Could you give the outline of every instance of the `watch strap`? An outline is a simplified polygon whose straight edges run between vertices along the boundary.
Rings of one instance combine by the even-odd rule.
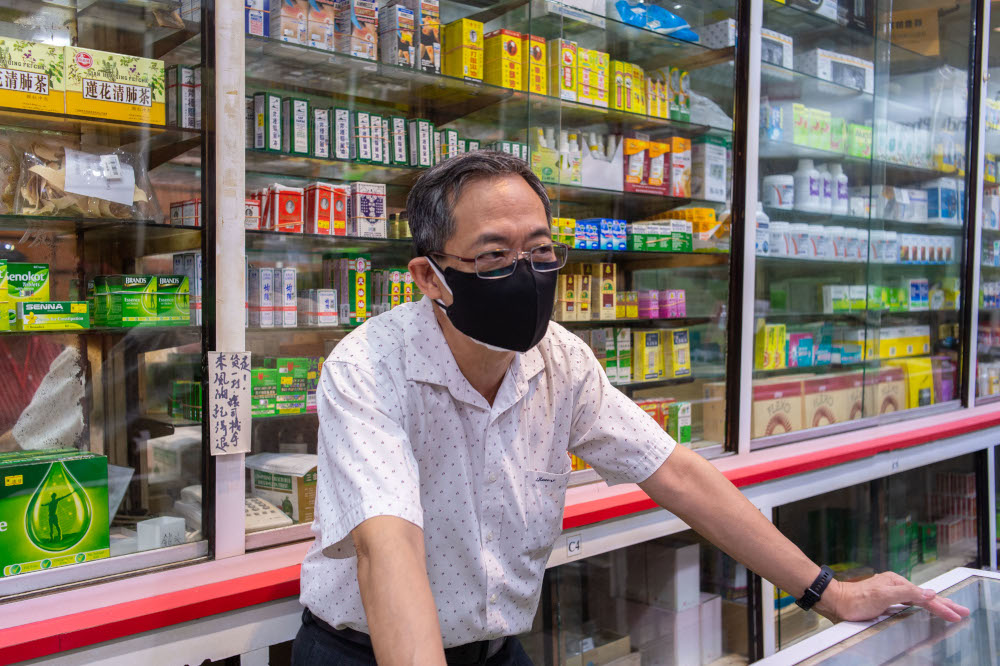
[[[823,565],[819,574],[810,586],[796,602],[797,605],[804,610],[809,611],[819,601],[823,593],[833,579],[834,573],[830,567]]]

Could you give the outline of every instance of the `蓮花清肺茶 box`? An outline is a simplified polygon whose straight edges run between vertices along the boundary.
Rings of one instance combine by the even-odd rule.
[[[165,69],[163,61],[75,47],[66,46],[64,55],[65,79],[66,113],[118,120],[161,125],[165,124]]]
[[[65,47],[0,37],[0,106],[46,112],[61,113],[65,111],[64,65]]]
[[[63,449],[9,454],[0,459],[0,572],[7,577],[110,557],[107,457],[80,451]]]

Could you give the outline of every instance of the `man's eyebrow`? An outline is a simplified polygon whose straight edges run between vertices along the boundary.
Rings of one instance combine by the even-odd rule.
[[[506,246],[510,244],[509,238],[501,234],[487,231],[480,235],[476,240],[476,245],[498,244]],[[538,227],[527,238],[534,239],[540,237],[551,237],[551,233],[548,227]]]

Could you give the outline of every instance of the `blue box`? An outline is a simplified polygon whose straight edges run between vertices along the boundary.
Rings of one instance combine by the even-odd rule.
[[[270,37],[270,0],[244,0],[245,12],[245,33],[251,35],[266,37]]]

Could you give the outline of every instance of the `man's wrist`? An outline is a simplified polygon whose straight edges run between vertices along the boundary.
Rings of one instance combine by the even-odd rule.
[[[835,579],[832,579],[820,598],[813,607],[814,610],[825,617],[832,619],[838,617],[837,609],[839,606],[839,600],[843,590],[842,582]]]

